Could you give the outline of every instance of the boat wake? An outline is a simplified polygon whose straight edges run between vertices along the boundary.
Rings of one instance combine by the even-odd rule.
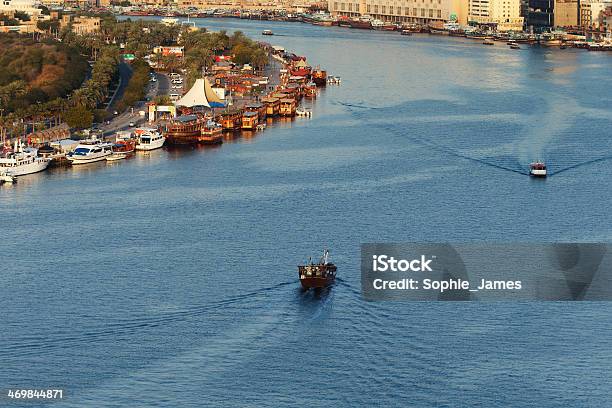
[[[594,159],[573,164],[559,169],[550,173],[553,175],[557,175],[565,172],[574,170],[582,167],[591,165],[610,160],[612,160],[612,156],[606,156]]]
[[[494,162],[481,158],[468,155],[450,147],[442,144],[436,143],[431,140],[413,135],[407,134],[391,126],[382,124],[382,127],[386,130],[396,135],[404,138],[407,137],[417,143],[442,153],[498,169],[524,175],[529,175],[528,171],[516,160],[508,159],[507,164],[502,164],[498,162]]]
[[[518,159],[509,157],[504,161],[494,161],[479,157],[469,155],[461,152],[456,149],[440,143],[437,143],[428,138],[420,137],[405,131],[405,129],[399,129],[395,126],[384,123],[378,119],[374,124],[371,120],[369,125],[379,127],[392,134],[403,139],[407,138],[422,146],[426,147],[444,154],[449,155],[483,165],[510,172],[523,175],[528,175],[529,173],[525,166],[520,163]],[[338,103],[349,108],[349,112],[354,116],[361,120],[368,120],[362,113],[351,108],[374,110],[380,110],[384,108],[352,104],[341,102]]]
[[[371,110],[382,109],[381,107],[370,106],[357,104],[353,104],[339,101],[334,101],[334,103],[343,106],[350,108],[355,108],[367,110]]]
[[[111,337],[120,337],[130,335],[139,330],[154,328],[196,317],[218,309],[261,297],[289,285],[295,285],[297,281],[288,281],[230,298],[218,301],[186,308],[179,311],[169,312],[157,316],[134,319],[107,324],[100,328],[86,329],[79,334],[53,333],[46,333],[34,336],[25,336],[15,340],[10,344],[5,344],[0,350],[0,358],[15,356],[37,355],[43,350],[50,350],[62,348],[69,348],[84,342],[88,343],[102,341]]]

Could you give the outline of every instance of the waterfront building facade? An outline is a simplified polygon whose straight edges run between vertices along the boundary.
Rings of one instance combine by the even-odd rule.
[[[470,22],[481,24],[488,24],[496,26],[498,31],[522,31],[524,24],[524,18],[521,14],[521,0],[468,0],[468,18]]]
[[[224,9],[260,10],[265,10],[288,9],[292,7],[291,3],[285,0],[281,1],[261,0],[262,1],[252,0],[177,0],[172,2],[179,8],[184,9],[190,8],[203,9],[213,8]]]
[[[582,27],[597,30],[602,29],[606,9],[612,7],[612,2],[608,1],[594,0],[584,0],[580,2],[580,24]]]
[[[577,27],[580,23],[580,4],[579,0],[555,0],[554,7],[554,27]]]
[[[463,25],[467,25],[467,1],[457,0],[329,0],[328,4],[328,8],[332,15],[337,16],[344,16],[352,18],[368,15],[376,19],[388,22],[405,23],[414,23],[427,24],[437,22],[446,22],[450,20],[455,20]]]
[[[529,8],[526,25],[533,28],[536,31],[541,31],[554,26],[554,8],[555,0],[529,0]]]

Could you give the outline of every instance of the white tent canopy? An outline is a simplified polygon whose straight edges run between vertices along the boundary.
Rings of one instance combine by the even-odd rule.
[[[175,104],[176,106],[191,107],[222,107],[225,105],[213,90],[207,79],[203,78],[198,78],[190,90],[179,100]]]

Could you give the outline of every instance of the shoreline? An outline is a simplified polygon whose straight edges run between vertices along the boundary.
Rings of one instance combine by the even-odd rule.
[[[525,31],[519,32],[490,32],[474,35],[469,34],[460,29],[455,31],[440,28],[428,27],[421,30],[402,29],[399,25],[394,30],[379,28],[351,27],[350,25],[340,24],[336,20],[334,24],[321,24],[314,22],[295,19],[263,18],[245,18],[231,14],[216,16],[204,16],[185,13],[174,14],[170,13],[162,14],[130,14],[120,13],[115,16],[121,18],[135,18],[150,17],[162,19],[166,18],[175,19],[181,24],[188,23],[195,23],[194,20],[218,20],[222,19],[245,20],[262,22],[266,21],[307,24],[327,28],[331,27],[349,29],[355,31],[385,33],[401,35],[408,31],[407,36],[418,35],[425,35],[461,38],[483,42],[482,46],[491,46],[484,43],[488,40],[495,42],[515,43],[519,45],[528,45],[561,50],[570,48],[583,49],[590,51],[612,51],[612,41],[589,41],[585,39],[567,38],[566,37],[577,37],[577,35],[564,32],[563,34],[531,34]],[[600,37],[606,33],[598,33]]]

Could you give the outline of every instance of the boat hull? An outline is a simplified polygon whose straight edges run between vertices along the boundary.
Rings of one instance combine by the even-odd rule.
[[[199,139],[199,143],[207,145],[222,144],[223,142],[223,135],[222,130],[223,129],[219,128],[214,130],[208,131],[203,131]]]
[[[123,160],[127,158],[129,154],[127,153],[115,153],[111,155],[106,157],[106,160],[109,161],[116,161]]]
[[[349,22],[351,28],[358,29],[365,29],[370,30],[373,28],[370,21],[361,21],[353,20]]]
[[[533,177],[547,177],[547,171],[545,170],[530,170],[530,175]]]
[[[163,138],[149,144],[137,144],[135,148],[136,150],[141,151],[146,151],[155,150],[161,148],[164,144],[166,140],[167,139]]]
[[[323,288],[329,286],[335,282],[337,267],[332,264],[317,264],[303,265],[298,266],[298,274],[301,284],[304,289],[319,288]]]
[[[323,288],[327,287],[331,285],[335,282],[335,278],[310,277],[300,278],[300,281],[303,289],[308,289]]]
[[[77,165],[86,164],[107,160],[105,159],[113,153],[109,152],[107,153],[99,156],[86,158],[88,157],[78,157],[80,158],[69,157],[67,158],[72,165]]]
[[[50,160],[38,160],[34,162],[24,165],[17,166],[13,167],[0,167],[0,173],[6,173],[12,176],[20,176],[37,173],[46,170],[49,165]]]

